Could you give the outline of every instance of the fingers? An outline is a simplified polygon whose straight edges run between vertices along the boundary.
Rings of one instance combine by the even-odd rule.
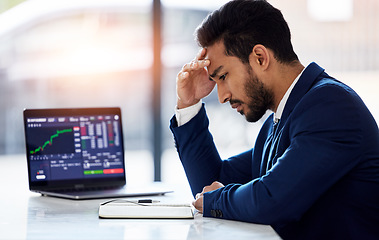
[[[212,190],[210,190],[211,188],[211,186],[207,186],[203,187],[202,193],[208,192]]]
[[[195,195],[195,199],[192,203],[195,208],[200,212],[202,213],[203,211],[203,195],[204,193],[218,189],[225,186],[223,184],[217,181],[214,181],[211,185],[207,186],[204,187],[202,192]]]
[[[208,59],[205,59],[206,53],[206,49],[204,48],[202,48],[198,53],[194,59],[189,63],[185,64],[182,69],[182,71],[190,71],[201,70],[205,67],[209,66],[210,62]]]
[[[191,61],[191,62],[184,65],[181,70],[178,74],[177,76],[177,80],[185,80],[189,75],[189,73],[200,70],[203,71],[205,67],[209,66],[210,65],[210,61],[208,59],[204,59],[206,55],[206,48],[205,50],[204,48],[199,51],[194,60]]]
[[[217,189],[225,186],[221,183],[217,181],[214,181],[211,185],[211,187]]]
[[[210,65],[210,59],[204,59],[206,55],[206,50],[202,49],[195,58],[191,62],[184,65],[182,69],[178,74],[176,79],[177,93],[177,108],[179,109],[191,106],[199,102],[203,98],[210,94],[214,87],[216,83],[209,81],[209,77],[208,72],[206,68]]]
[[[203,196],[203,193],[197,193],[195,197],[197,199]]]
[[[177,78],[179,81],[187,79],[189,77],[190,73],[201,70],[202,71],[203,71],[205,67],[209,66],[210,62],[209,60],[203,60],[197,61],[194,60],[189,63],[185,64],[180,72],[178,73]]]
[[[209,66],[210,62],[207,58],[206,60],[194,60],[189,63],[185,64],[182,69],[182,72],[188,72],[200,70],[201,70],[205,69],[203,68]]]
[[[205,48],[201,48],[203,49],[200,49],[196,56],[195,60],[203,60],[205,58],[207,50]]]
[[[186,72],[181,71],[180,73],[179,71],[177,78],[178,80],[182,80],[186,79],[189,75],[189,74],[190,73]]]
[[[201,214],[203,211],[203,195],[202,193],[198,193],[197,195],[196,193],[196,198],[192,203],[192,204]]]
[[[221,183],[217,181],[214,181],[211,185],[207,186],[206,185],[203,189],[203,190],[202,194],[203,193],[211,191],[224,187],[225,186]]]

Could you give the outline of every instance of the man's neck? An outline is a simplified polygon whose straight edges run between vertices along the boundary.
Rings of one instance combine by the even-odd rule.
[[[275,105],[273,110],[272,111],[276,112],[277,109],[281,100],[287,91],[288,89],[296,78],[302,71],[305,67],[298,61],[297,61],[290,64],[279,64],[278,70],[275,75],[275,84],[273,89],[275,98],[274,100]]]

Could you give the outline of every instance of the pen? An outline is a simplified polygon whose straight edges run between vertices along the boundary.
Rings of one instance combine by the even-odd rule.
[[[100,204],[101,205],[105,205],[109,203],[120,201],[121,202],[133,203],[137,204],[152,203],[158,203],[161,201],[149,199],[142,199],[134,201],[130,200],[120,199],[112,199],[114,200],[110,200]]]
[[[158,203],[161,201],[149,199],[141,199],[136,202],[138,203]]]

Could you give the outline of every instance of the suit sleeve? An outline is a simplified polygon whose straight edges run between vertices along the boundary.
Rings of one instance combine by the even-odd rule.
[[[246,183],[251,180],[251,166],[252,150],[247,151],[238,155],[225,160],[221,159],[214,143],[213,138],[208,129],[209,121],[206,115],[204,103],[202,107],[196,116],[187,123],[179,127],[177,125],[175,117],[172,118],[170,124],[170,128],[173,133],[176,147],[181,161],[190,184],[193,195],[202,191],[203,187],[210,184],[214,181],[219,181],[224,184],[233,183]]]
[[[351,95],[348,90],[338,87],[322,87],[318,89],[314,89],[306,95],[293,111],[284,128],[289,139],[281,139],[290,142],[274,166],[263,176],[255,179],[246,184],[231,184],[223,188],[204,194],[204,216],[210,216],[264,224],[275,224],[299,220],[304,213],[314,204],[317,199],[359,163],[360,157],[362,134],[362,123],[360,111],[363,107],[357,97]]]

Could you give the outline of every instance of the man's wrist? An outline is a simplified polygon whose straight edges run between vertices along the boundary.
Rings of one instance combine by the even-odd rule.
[[[179,108],[177,105],[175,109],[175,114],[177,122],[178,127],[183,125],[190,121],[191,119],[197,115],[200,110],[202,106],[202,102],[201,100],[196,103],[192,105],[185,108]]]
[[[194,102],[190,102],[186,103],[183,102],[178,99],[177,102],[176,108],[179,109],[184,109],[195,105],[201,100],[195,100]]]

